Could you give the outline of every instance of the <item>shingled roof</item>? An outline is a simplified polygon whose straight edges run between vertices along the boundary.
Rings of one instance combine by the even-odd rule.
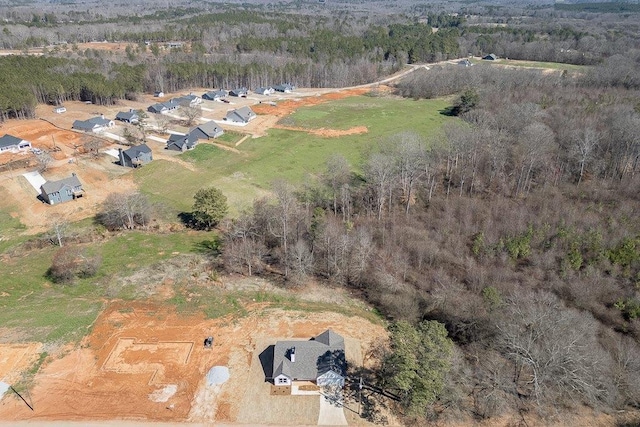
[[[344,338],[331,330],[328,330],[308,341],[298,340],[279,341],[274,345],[273,378],[281,375],[285,375],[293,380],[301,380],[314,381],[323,374],[331,371],[343,377],[346,377],[346,365],[344,345]]]

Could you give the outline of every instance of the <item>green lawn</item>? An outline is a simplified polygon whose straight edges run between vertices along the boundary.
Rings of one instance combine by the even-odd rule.
[[[154,200],[162,202],[178,212],[190,210],[193,202],[193,195],[199,188],[211,185],[219,187],[228,197],[232,215],[249,206],[256,197],[267,193],[271,183],[276,179],[283,179],[298,183],[323,171],[326,159],[333,153],[339,153],[346,157],[356,170],[362,160],[363,152],[371,148],[378,142],[403,131],[414,131],[428,139],[437,137],[443,123],[448,120],[456,120],[439,113],[450,104],[442,99],[417,101],[397,98],[376,98],[365,96],[356,96],[299,110],[285,120],[295,126],[315,128],[348,129],[357,126],[366,126],[369,133],[335,138],[324,138],[303,132],[273,129],[265,137],[247,140],[238,147],[240,154],[222,150],[207,144],[198,145],[195,150],[182,154],[183,160],[193,163],[197,171],[191,171],[176,163],[157,161],[136,171],[136,177],[143,191],[151,195]]]
[[[214,239],[216,234],[203,232],[157,234],[138,232],[130,232],[115,236],[97,245],[91,245],[89,251],[102,257],[102,264],[96,276],[90,279],[78,280],[72,285],[53,284],[45,276],[57,247],[53,247],[32,251],[23,256],[3,260],[0,266],[0,325],[17,331],[13,341],[67,342],[77,340],[86,334],[101,308],[106,289],[111,281],[120,276],[125,276],[140,268],[152,265],[173,256],[177,253],[191,253],[200,251],[199,244]]]
[[[11,200],[6,190],[2,187],[0,187],[0,200],[4,201],[0,209],[0,253],[16,243],[16,238],[27,228],[14,216],[18,211],[17,207],[8,205],[6,201]]]
[[[587,66],[552,62],[530,61],[513,60],[503,59],[499,59],[495,61],[474,60],[473,62],[494,65],[504,65],[535,68],[558,70],[562,70],[580,72],[585,72],[589,67]]]

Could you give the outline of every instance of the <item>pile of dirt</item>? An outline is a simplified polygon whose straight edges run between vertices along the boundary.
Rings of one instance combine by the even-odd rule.
[[[257,114],[270,115],[278,117],[284,117],[289,115],[299,108],[316,105],[331,101],[353,96],[362,95],[370,91],[370,88],[358,88],[356,89],[347,89],[316,96],[312,96],[279,102],[274,105],[265,103],[255,105],[251,107]]]
[[[365,126],[356,126],[346,130],[334,129],[321,128],[317,129],[312,129],[300,127],[286,126],[280,125],[276,125],[275,128],[296,131],[300,131],[326,138],[331,138],[359,134],[363,134],[368,132],[368,128]]]

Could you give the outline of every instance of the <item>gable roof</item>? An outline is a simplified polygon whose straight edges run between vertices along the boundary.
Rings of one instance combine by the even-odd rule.
[[[18,146],[23,140],[14,136],[7,134],[6,134],[0,138],[0,148],[10,147],[14,146]]]
[[[203,98],[206,94],[206,96],[213,99],[215,98],[219,98],[226,97],[228,94],[229,93],[225,90],[221,90],[223,89],[216,91],[209,91],[204,94],[203,93]]]
[[[72,125],[73,130],[74,129],[83,130],[87,131],[88,130],[92,130],[97,127],[99,127],[99,125],[92,123],[87,120],[75,120]]]
[[[189,134],[190,136],[194,131],[198,130],[208,137],[213,137],[217,134],[222,131],[222,129],[216,125],[215,121],[210,121],[198,126],[192,130]]]
[[[181,149],[185,144],[187,148],[192,148],[197,144],[198,138],[190,132],[189,134],[185,135],[171,134],[167,142],[167,148],[174,146]]]
[[[111,120],[101,116],[96,116],[85,121],[87,122],[95,125],[102,126],[107,126],[111,121]]]
[[[52,194],[61,191],[64,187],[68,186],[74,188],[82,185],[76,175],[72,173],[72,176],[67,178],[62,179],[57,181],[47,181],[41,185],[41,189],[44,193],[48,194]]]
[[[328,372],[333,372],[339,376],[346,377],[346,363],[344,345],[344,339],[333,331],[328,330],[308,341],[299,340],[277,341],[274,347],[273,379],[282,374],[292,379],[307,380],[315,380]],[[296,353],[292,362],[292,351]]]
[[[229,111],[226,116],[228,120],[236,122],[242,122],[247,123],[257,115],[252,111],[250,107],[245,106],[238,109]]]
[[[284,84],[281,84],[274,86],[273,87],[274,90],[283,92],[287,91],[291,91],[294,90],[294,86],[290,84],[286,83],[282,83]]]
[[[139,116],[136,111],[130,111],[126,112],[120,112],[116,115],[116,119],[126,121],[131,121],[131,120],[139,118]]]
[[[153,151],[145,144],[141,144],[139,145],[133,146],[126,150],[123,150],[123,154],[126,154],[129,158],[133,159],[139,157],[140,154],[146,153],[150,153]]]

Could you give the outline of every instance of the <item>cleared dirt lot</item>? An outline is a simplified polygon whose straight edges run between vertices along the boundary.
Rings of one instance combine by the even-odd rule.
[[[258,304],[250,308],[250,314],[240,319],[207,320],[201,317],[178,315],[174,311],[159,304],[117,302],[109,305],[97,320],[92,332],[77,348],[71,349],[61,357],[47,362],[36,376],[34,388],[30,391],[34,412],[15,397],[7,396],[0,401],[0,420],[105,420],[112,419],[206,422],[232,422],[251,424],[299,425],[317,423],[319,410],[319,396],[270,396],[270,383],[265,382],[259,354],[278,339],[295,338],[307,339],[331,328],[346,337],[347,359],[350,363],[362,363],[362,355],[376,338],[387,335],[384,328],[360,318],[350,318],[334,313],[308,313],[266,308]],[[231,377],[225,384],[213,387],[205,386],[205,375],[210,368],[217,365],[228,366]],[[203,348],[202,340],[211,334],[215,340],[212,350]],[[158,394],[168,389],[175,390],[165,401],[158,401]],[[30,352],[32,356],[38,351],[34,348]]]

